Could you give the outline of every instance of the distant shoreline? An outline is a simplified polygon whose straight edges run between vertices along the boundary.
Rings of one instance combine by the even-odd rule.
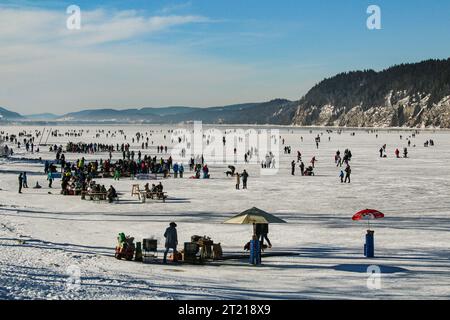
[[[290,125],[268,124],[224,124],[202,123],[203,126],[210,127],[220,127],[225,128],[229,127],[234,128],[261,128],[265,127],[274,129],[278,128],[282,129],[321,130],[330,130],[337,131],[335,130],[350,131],[366,131],[370,130],[385,131],[433,131],[446,132],[450,131],[450,128],[421,128],[399,127],[350,127],[328,126],[302,126]],[[32,121],[9,121],[5,122],[0,122],[0,126],[15,126],[42,127],[53,126],[57,127],[68,126],[80,127],[85,126],[92,127],[97,126],[103,126],[107,127],[116,126],[146,126],[167,127],[171,126],[176,127],[181,127],[192,126],[194,122],[180,123],[146,123],[138,122],[140,123],[126,122],[94,122],[90,121],[86,122],[66,122],[60,121],[54,122]]]

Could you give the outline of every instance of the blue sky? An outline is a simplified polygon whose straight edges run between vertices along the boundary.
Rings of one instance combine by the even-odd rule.
[[[211,106],[283,97],[297,100],[313,85],[322,79],[343,71],[372,68],[378,70],[403,62],[414,62],[430,58],[448,58],[450,54],[450,0],[427,1],[423,0],[370,1],[358,0],[334,1],[270,0],[191,0],[179,1],[159,0],[97,1],[93,0],[45,1],[0,1],[0,19],[7,30],[0,35],[0,44],[7,49],[0,57],[0,67],[7,71],[0,76],[0,105],[25,113],[34,113],[35,109],[60,113],[84,108],[111,107],[117,108],[174,105]],[[67,5],[77,4],[82,9],[82,30],[78,33],[64,31]],[[366,29],[367,7],[373,3],[381,7],[382,30],[370,30]],[[13,21],[20,24],[14,28],[10,26]]]

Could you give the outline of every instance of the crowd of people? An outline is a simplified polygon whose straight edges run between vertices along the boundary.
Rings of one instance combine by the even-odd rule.
[[[115,149],[114,145],[103,144],[99,143],[88,143],[90,144],[82,143],[76,143],[69,142],[66,147],[66,152],[71,153],[80,153],[93,154],[99,152],[113,152],[116,150]]]
[[[86,190],[95,178],[112,178],[117,181],[124,177],[133,178],[140,174],[163,174],[164,179],[168,177],[173,173],[173,178],[183,178],[185,169],[183,163],[173,163],[171,155],[167,159],[148,156],[141,157],[141,153],[139,150],[139,155],[137,160],[129,159],[113,161],[109,159],[97,161],[88,161],[83,157],[73,162],[69,162],[65,161],[65,157],[63,153],[56,162],[61,165],[62,181],[61,183],[62,189],[61,193],[67,195],[78,194]],[[190,162],[194,164],[193,169],[195,175],[191,178],[201,179],[210,179],[209,169],[206,164],[196,163],[193,157]],[[46,174],[48,174],[49,186],[51,187],[53,173],[56,172],[56,165],[52,162],[46,160],[44,169]]]
[[[424,147],[434,146],[435,145],[433,140],[431,139],[429,140],[428,140],[424,143]]]
[[[55,161],[45,161],[45,170],[50,189],[56,173],[56,164],[60,164],[62,177],[61,184],[63,194],[77,194],[81,191],[86,191],[92,183],[94,178],[112,178],[117,181],[124,177],[134,178],[139,175],[148,174],[161,174],[165,177],[184,178],[185,168],[183,163],[173,161],[172,156],[158,156],[158,154],[168,154],[170,150],[167,145],[159,145],[155,146],[156,156],[143,155],[141,150],[132,149],[129,143],[116,144],[96,143],[75,143],[69,142],[64,149],[61,145],[52,145],[49,150],[55,153]],[[341,155],[340,150],[336,151],[334,158],[336,167],[345,167],[338,172],[341,183],[350,183],[352,169],[349,164],[352,159],[352,152],[347,148]],[[194,172],[190,179],[210,179],[210,170],[202,154],[195,157],[191,157],[187,162],[190,172]],[[19,134],[19,138],[15,135],[2,133],[1,138],[7,142],[17,143],[18,148],[23,148],[29,152],[35,152],[35,138],[29,133],[23,132]],[[295,175],[299,167],[301,176],[315,176],[314,171],[318,162],[316,156],[312,157],[308,165],[303,162],[301,152],[297,150],[297,161],[293,160],[291,164],[291,174]],[[88,162],[84,157],[72,162],[66,162],[64,153],[76,153],[93,154],[102,152],[110,154],[108,158]],[[245,169],[242,173],[236,172],[235,166],[230,166],[225,175],[234,177],[236,182],[236,189],[246,189],[249,175]],[[261,168],[277,168],[277,159],[272,152],[268,152],[261,162]],[[145,137],[143,133],[136,133],[135,137],[131,138],[132,143],[142,143],[147,149],[149,142],[148,132]],[[291,145],[285,145],[286,141],[284,137],[273,136],[275,143],[278,139],[283,145],[285,154],[289,156],[292,152]],[[249,147],[248,151],[244,153],[246,165],[257,149]],[[109,132],[105,136],[116,137],[119,133],[126,141],[127,137],[123,131]],[[26,180],[26,174],[21,173],[21,183],[20,192],[27,187]],[[12,148],[5,144],[2,148],[2,154],[13,154]],[[83,135],[84,131],[77,132],[73,131],[63,135],[79,137]],[[381,158],[387,157],[385,143],[379,150]],[[322,140],[319,134],[313,138],[317,148]],[[424,143],[425,147],[434,146],[434,142],[431,138]],[[403,157],[407,158],[409,154],[408,147],[403,147]],[[106,132],[98,129],[95,136],[99,138]],[[122,153],[118,160],[113,160],[113,153]],[[400,149],[394,150],[395,157],[400,158]],[[57,131],[52,131],[52,136],[64,136]],[[186,137],[178,137],[178,142],[185,141]],[[411,137],[406,139],[409,148],[411,144]],[[182,148],[182,156],[186,156],[186,149]],[[226,145],[226,137],[223,135],[223,144]],[[237,147],[233,151],[237,154]],[[401,141],[404,136],[400,136]]]

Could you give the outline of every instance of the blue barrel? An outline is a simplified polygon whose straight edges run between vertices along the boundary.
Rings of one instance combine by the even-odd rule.
[[[260,265],[261,263],[261,250],[260,241],[258,240],[251,240],[250,243],[250,256],[249,260],[250,264],[256,265]]]
[[[372,231],[368,230],[366,236],[366,242],[364,246],[364,255],[368,258],[373,258],[374,256],[374,231]]]

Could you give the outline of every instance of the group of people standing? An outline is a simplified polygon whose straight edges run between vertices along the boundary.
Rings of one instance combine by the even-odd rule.
[[[242,170],[244,171],[241,173],[235,173],[236,181],[236,190],[239,190],[240,188],[241,180],[242,178],[243,189],[247,189],[247,183],[249,175],[246,170]]]
[[[379,150],[379,154],[380,158],[387,158],[386,148],[387,148],[386,144],[384,144]],[[408,149],[409,148],[405,147],[403,149],[403,156],[404,158],[408,158]],[[396,158],[400,158],[400,151],[397,147],[394,152]]]
[[[23,189],[28,189],[28,180],[27,173],[25,172],[23,172],[19,174],[18,178],[18,182],[19,188],[18,193],[20,193],[21,194]],[[39,184],[39,182],[36,182],[36,185],[32,188],[34,189],[38,189],[42,188]]]
[[[242,180],[243,185],[243,189],[247,189],[247,183],[249,175],[247,171],[244,169],[242,173],[240,173],[236,172],[236,170],[235,166],[230,165],[228,166],[229,170],[225,172],[226,176],[229,177],[227,176],[235,177],[236,181],[236,190],[240,190],[241,180]]]
[[[177,258],[178,234],[177,229],[177,225],[175,222],[171,222],[164,232],[165,242],[165,250],[163,258],[163,263],[166,264],[167,262],[167,255],[171,249],[173,253],[173,261],[177,261],[176,256]],[[269,224],[265,223],[258,223],[254,225],[254,229],[256,240],[259,240],[261,244],[261,247],[264,247],[264,241],[267,241],[267,247],[272,249],[272,245],[268,237],[269,229]]]
[[[294,159],[291,163],[291,175],[295,176],[296,168],[296,166],[298,162],[300,164],[299,165],[301,176],[314,176],[314,167],[317,160],[315,156],[310,160],[311,165],[307,167],[304,163],[301,158],[301,154],[298,150],[297,155],[297,163]]]
[[[340,170],[339,176],[341,183],[351,183],[351,174],[352,170],[349,163],[352,159],[352,155],[351,150],[347,149],[344,151],[344,155],[345,156],[341,157],[341,152],[338,150],[336,153],[335,158],[335,162],[337,167],[342,167],[345,163],[345,168],[344,170]]]

